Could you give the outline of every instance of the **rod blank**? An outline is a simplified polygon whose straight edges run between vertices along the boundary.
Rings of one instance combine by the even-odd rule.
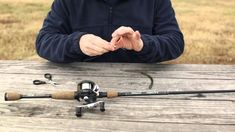
[[[98,95],[97,98],[104,98],[102,97],[112,98],[122,96],[145,96],[164,95],[171,95],[190,94],[203,94],[222,93],[235,93],[235,90],[203,90],[199,91],[166,91],[148,92],[118,92],[114,91],[102,92],[99,93],[99,97]],[[48,98],[64,100],[71,100],[76,99],[77,93],[79,96],[79,93],[72,91],[60,91],[62,92],[57,92],[52,94],[38,95],[28,96],[30,95],[24,95],[14,92],[9,92],[5,93],[5,101],[12,101],[19,100],[25,98]]]

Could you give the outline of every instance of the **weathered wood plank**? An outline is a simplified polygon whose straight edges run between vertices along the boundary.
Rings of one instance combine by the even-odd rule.
[[[151,64],[137,63],[132,64],[126,63],[78,63],[60,64],[48,62],[29,61],[25,61],[19,60],[21,61],[11,60],[0,60],[0,69],[4,70],[5,69],[11,69],[15,68],[15,70],[23,68],[28,68],[30,69],[35,68],[39,70],[54,69],[60,69],[58,68],[68,69],[68,70],[72,68],[73,69],[88,70],[108,70],[117,68],[121,70],[141,70],[145,69],[147,71],[198,71],[235,71],[235,66],[233,65],[216,65],[196,64],[177,64],[171,65],[163,64],[159,64],[149,63]]]
[[[200,131],[201,132],[215,132],[213,131],[222,132],[230,132],[235,130],[235,126],[231,125],[213,125],[191,124],[184,124],[164,123],[160,123],[132,122],[125,122],[105,120],[98,120],[76,119],[71,120],[67,119],[61,119],[41,118],[19,117],[12,118],[11,116],[1,116],[0,125],[0,130],[6,132],[10,131],[19,132],[23,131],[26,132],[39,131],[43,132],[48,131],[52,132],[65,131],[73,132],[77,131],[82,132],[94,131],[99,132],[108,132],[112,131],[117,132],[123,131],[122,132],[136,131],[137,132],[149,131],[156,132],[160,131],[169,132],[175,131],[186,132]]]
[[[38,75],[46,73],[50,73],[69,76],[76,76],[99,77],[124,77],[141,78],[145,78],[145,76],[141,75],[140,72],[145,72],[155,78],[190,79],[203,79],[226,80],[235,80],[235,73],[234,66],[230,65],[216,66],[218,65],[202,65],[201,68],[197,65],[165,65],[151,64],[153,65],[147,64],[136,64],[129,66],[128,64],[110,63],[80,63],[64,64],[44,63],[42,64],[34,62],[25,62],[27,63],[20,62],[20,64],[16,63],[17,64],[6,63],[8,64],[0,64],[0,74],[11,74],[9,73],[17,74],[36,74]]]
[[[235,125],[235,105],[234,101],[221,101],[181,100],[154,99],[148,98],[117,98],[115,99],[106,99],[106,111],[103,113],[98,110],[89,111],[84,113],[82,119],[99,120],[107,120],[131,122],[138,122],[165,123],[186,123],[193,124],[216,125]],[[76,119],[75,114],[74,116],[75,107],[78,103],[75,101],[66,101],[44,100],[24,100],[16,102],[0,102],[0,116],[12,116],[13,118],[17,116],[26,117],[56,118]]]

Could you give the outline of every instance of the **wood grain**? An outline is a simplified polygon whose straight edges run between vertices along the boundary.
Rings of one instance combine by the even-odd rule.
[[[59,119],[45,118],[41,118],[35,117],[37,118],[27,117],[16,117],[14,118],[6,116],[2,116],[0,122],[0,130],[3,131],[7,131],[22,132],[20,131],[29,132],[36,131],[43,132],[47,131],[54,132],[62,131],[75,132],[79,131],[80,132],[87,132],[91,131],[102,132],[108,132],[112,131],[117,132],[123,131],[121,132],[128,132],[132,131],[139,132],[147,131],[152,132],[157,132],[161,131],[166,132],[170,132],[174,131],[183,132],[195,131],[200,130],[200,132],[215,132],[213,131],[222,132],[229,132],[234,131],[235,127],[235,126],[229,125],[206,125],[188,124],[166,123],[161,123],[133,122],[117,121],[101,120],[79,119]]]
[[[112,120],[136,122],[140,121],[145,122],[159,123],[160,122],[165,123],[169,122],[174,123],[179,123],[202,124],[209,125],[213,124],[222,125],[235,125],[235,106],[234,101],[219,101],[191,100],[178,100],[158,99],[136,98],[116,98],[114,99],[106,99],[106,110],[104,113],[100,112],[98,108],[84,113],[83,119],[92,119]],[[79,104],[75,101],[65,101],[43,100],[23,100],[16,102],[1,102],[0,107],[0,111],[1,115],[27,117],[59,118],[72,119],[76,119],[75,114],[75,106]]]
[[[217,94],[208,94],[204,97],[200,98],[194,95],[160,96],[136,97],[122,97],[111,99],[100,99],[106,101],[106,111],[103,113],[98,110],[90,110],[84,113],[83,117],[78,119],[74,116],[75,106],[81,104],[76,101],[66,101],[46,99],[26,100],[7,102],[4,101],[4,93],[7,91],[15,91],[26,94],[37,94],[52,93],[59,90],[69,90],[74,91],[78,82],[82,80],[92,80],[99,84],[103,91],[109,90],[124,91],[152,91],[148,89],[150,83],[150,79],[140,73],[144,72],[153,77],[154,83],[152,90],[174,90],[178,91],[191,90],[235,89],[235,65],[175,65],[153,64],[136,64],[114,63],[82,63],[60,64],[45,62],[21,61],[0,61],[0,122],[0,130],[7,131],[88,131],[180,131],[221,131],[235,131],[235,93]],[[31,83],[35,79],[40,79],[44,80],[43,74],[50,73],[54,75],[53,80],[61,84],[55,87],[48,85],[35,86]],[[86,127],[88,123],[90,126]]]

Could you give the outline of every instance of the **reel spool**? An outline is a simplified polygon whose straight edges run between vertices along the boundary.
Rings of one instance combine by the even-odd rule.
[[[99,95],[99,93],[100,89],[98,85],[96,85],[93,81],[87,80],[83,80],[85,81],[80,81],[82,82],[78,83],[77,88],[77,93],[76,97],[75,97],[78,101],[83,100],[87,103],[91,103],[96,102],[97,98]]]
[[[100,90],[99,86],[92,81],[88,80],[85,80],[77,84],[77,94],[75,98],[79,101],[82,100],[86,101],[85,102],[85,104],[83,105],[76,106],[75,111],[76,111],[76,115],[77,117],[81,117],[82,115],[82,110],[87,109],[93,109],[98,106],[100,106],[100,111],[104,112],[105,110],[105,105],[104,101],[97,101],[97,96],[98,98]]]

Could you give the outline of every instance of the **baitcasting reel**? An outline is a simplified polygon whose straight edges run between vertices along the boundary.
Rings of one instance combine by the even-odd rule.
[[[82,111],[85,109],[93,109],[98,106],[100,106],[100,111],[103,112],[105,111],[105,105],[104,101],[96,101],[99,96],[100,92],[100,90],[99,86],[92,81],[87,80],[83,80],[85,81],[80,82],[77,87],[77,93],[75,97],[78,101],[83,100],[85,101],[84,105],[76,106],[76,115],[77,117],[81,117],[82,115]]]

